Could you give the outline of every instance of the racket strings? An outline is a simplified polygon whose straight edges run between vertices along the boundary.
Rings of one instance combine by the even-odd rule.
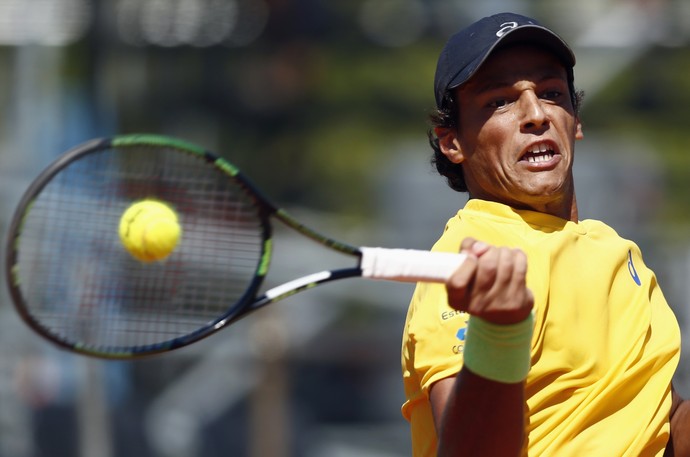
[[[200,156],[171,148],[132,147],[103,150],[84,155],[61,170],[48,182],[27,210],[18,240],[16,269],[28,315],[57,338],[78,345],[110,351],[120,347],[146,347],[189,335],[206,326],[211,326],[241,300],[255,276],[263,251],[264,227],[251,198],[236,181]],[[132,202],[147,198],[158,199],[174,206],[183,230],[181,242],[169,258],[162,262],[141,263],[130,256],[119,241],[118,228],[120,216]]]

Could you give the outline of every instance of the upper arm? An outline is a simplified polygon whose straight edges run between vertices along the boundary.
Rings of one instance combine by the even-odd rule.
[[[682,397],[678,394],[674,386],[672,384],[672,404],[670,412],[670,417],[671,419],[674,415],[674,414],[679,406],[683,401]]]
[[[690,456],[690,401],[683,399],[672,385],[672,404],[670,412],[670,417],[671,435],[664,456],[686,457]]]
[[[444,410],[453,388],[455,381],[455,377],[449,377],[441,380],[433,384],[430,390],[429,396],[435,427],[438,434],[440,428]]]

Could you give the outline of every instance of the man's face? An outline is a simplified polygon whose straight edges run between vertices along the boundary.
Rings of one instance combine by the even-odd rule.
[[[581,126],[572,106],[566,70],[558,59],[547,51],[532,46],[518,45],[495,51],[475,75],[457,91],[459,108],[458,129],[453,136],[451,148],[446,154],[451,161],[462,164],[466,183],[472,197],[505,203],[517,208],[526,208],[558,215],[567,218],[574,201],[572,172],[574,141],[582,137]]]

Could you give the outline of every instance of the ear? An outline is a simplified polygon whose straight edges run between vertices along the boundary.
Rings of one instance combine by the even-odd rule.
[[[439,141],[439,146],[443,154],[453,163],[458,164],[464,162],[464,156],[458,138],[456,130],[451,128],[436,127],[434,131]]]
[[[575,138],[576,140],[580,140],[584,138],[584,135],[581,122],[580,121],[578,117],[576,120],[576,127]]]

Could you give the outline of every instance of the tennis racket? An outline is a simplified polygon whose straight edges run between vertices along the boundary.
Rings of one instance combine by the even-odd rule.
[[[315,232],[272,203],[230,162],[199,146],[166,136],[133,134],[92,140],[65,152],[35,179],[19,202],[9,228],[6,250],[6,271],[10,294],[20,316],[34,331],[65,349],[102,358],[126,359],[168,351],[188,345],[210,335],[263,306],[324,283],[350,277],[360,277],[408,282],[444,282],[466,258],[461,254],[351,246]],[[135,201],[153,198],[167,203],[177,211],[184,235],[174,252],[165,261],[146,263],[138,261],[122,246],[118,234],[119,221],[126,208]],[[352,257],[354,266],[312,273],[261,292],[261,285],[269,270],[273,243],[271,223],[276,220],[324,247]]]

